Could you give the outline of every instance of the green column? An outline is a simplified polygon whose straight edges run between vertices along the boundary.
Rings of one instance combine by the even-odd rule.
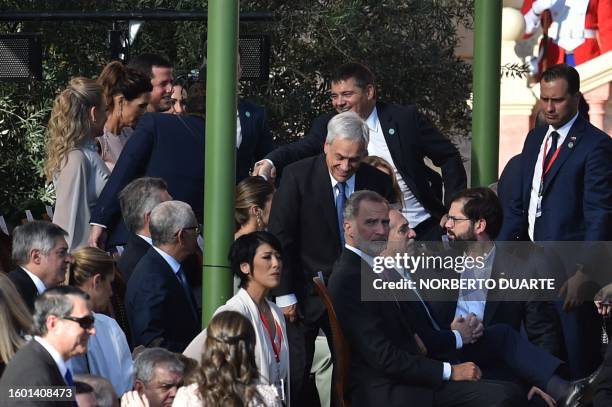
[[[232,277],[227,258],[228,251],[233,239],[234,222],[233,218],[235,177],[236,123],[236,74],[239,10],[239,0],[209,0],[208,5],[208,29],[206,111],[204,230],[203,305],[203,326],[206,326],[216,308],[226,302],[232,295]]]
[[[500,84],[501,32],[502,0],[475,0],[475,17],[473,81],[472,153],[471,160],[471,186],[486,186],[496,181],[498,171]]]

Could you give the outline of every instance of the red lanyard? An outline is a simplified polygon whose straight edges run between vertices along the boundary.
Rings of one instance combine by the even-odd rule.
[[[278,339],[278,345],[274,340],[271,329],[268,323],[261,310],[257,310],[259,311],[260,318],[270,338],[275,356],[276,362],[279,363],[280,361],[280,356],[282,340],[282,332],[279,325],[275,320],[276,331],[276,335]]]

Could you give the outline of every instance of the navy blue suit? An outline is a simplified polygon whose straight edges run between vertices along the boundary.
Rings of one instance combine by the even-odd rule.
[[[187,297],[177,277],[165,259],[151,247],[142,259],[138,262],[128,283],[125,302],[134,347],[139,345],[150,346],[152,342],[162,340],[155,346],[160,346],[174,352],[182,352],[186,347],[200,332],[200,320],[194,307],[195,303],[193,296]]]
[[[534,241],[612,241],[612,141],[609,136],[578,116],[563,143],[558,156],[545,178],[541,208],[541,216],[537,217],[534,226]],[[560,312],[571,373],[574,378],[587,376],[600,363],[599,345],[600,320],[594,310],[592,301],[570,312]],[[531,130],[525,142],[521,156],[521,187],[514,194],[504,218],[504,223],[498,239],[503,240],[526,239],[528,223],[528,213],[533,175],[540,148],[547,131],[546,125]],[[580,248],[577,243],[575,250],[560,250],[559,255],[566,266],[568,277],[576,271],[576,264],[583,264],[587,273],[601,267],[601,261],[594,261],[598,245],[584,244]]]
[[[266,109],[247,100],[240,100],[238,104],[239,117],[241,126],[242,140],[240,147],[237,150],[236,163],[236,183],[249,176],[249,172],[255,163],[264,157],[273,149],[272,137],[268,126]]]

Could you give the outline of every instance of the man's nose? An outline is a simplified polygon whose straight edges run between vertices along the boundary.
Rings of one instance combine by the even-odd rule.
[[[416,231],[415,233],[414,229],[410,228],[407,235],[408,239],[415,239],[416,237]]]

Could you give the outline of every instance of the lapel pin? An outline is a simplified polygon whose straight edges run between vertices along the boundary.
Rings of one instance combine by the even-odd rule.
[[[247,112],[246,110],[245,115],[247,118],[250,118],[251,114],[248,110]]]
[[[570,149],[574,147],[574,142],[570,141],[568,144],[568,148],[570,148]]]
[[[388,132],[390,135],[394,135],[395,134],[395,130],[394,128],[390,128]]]

